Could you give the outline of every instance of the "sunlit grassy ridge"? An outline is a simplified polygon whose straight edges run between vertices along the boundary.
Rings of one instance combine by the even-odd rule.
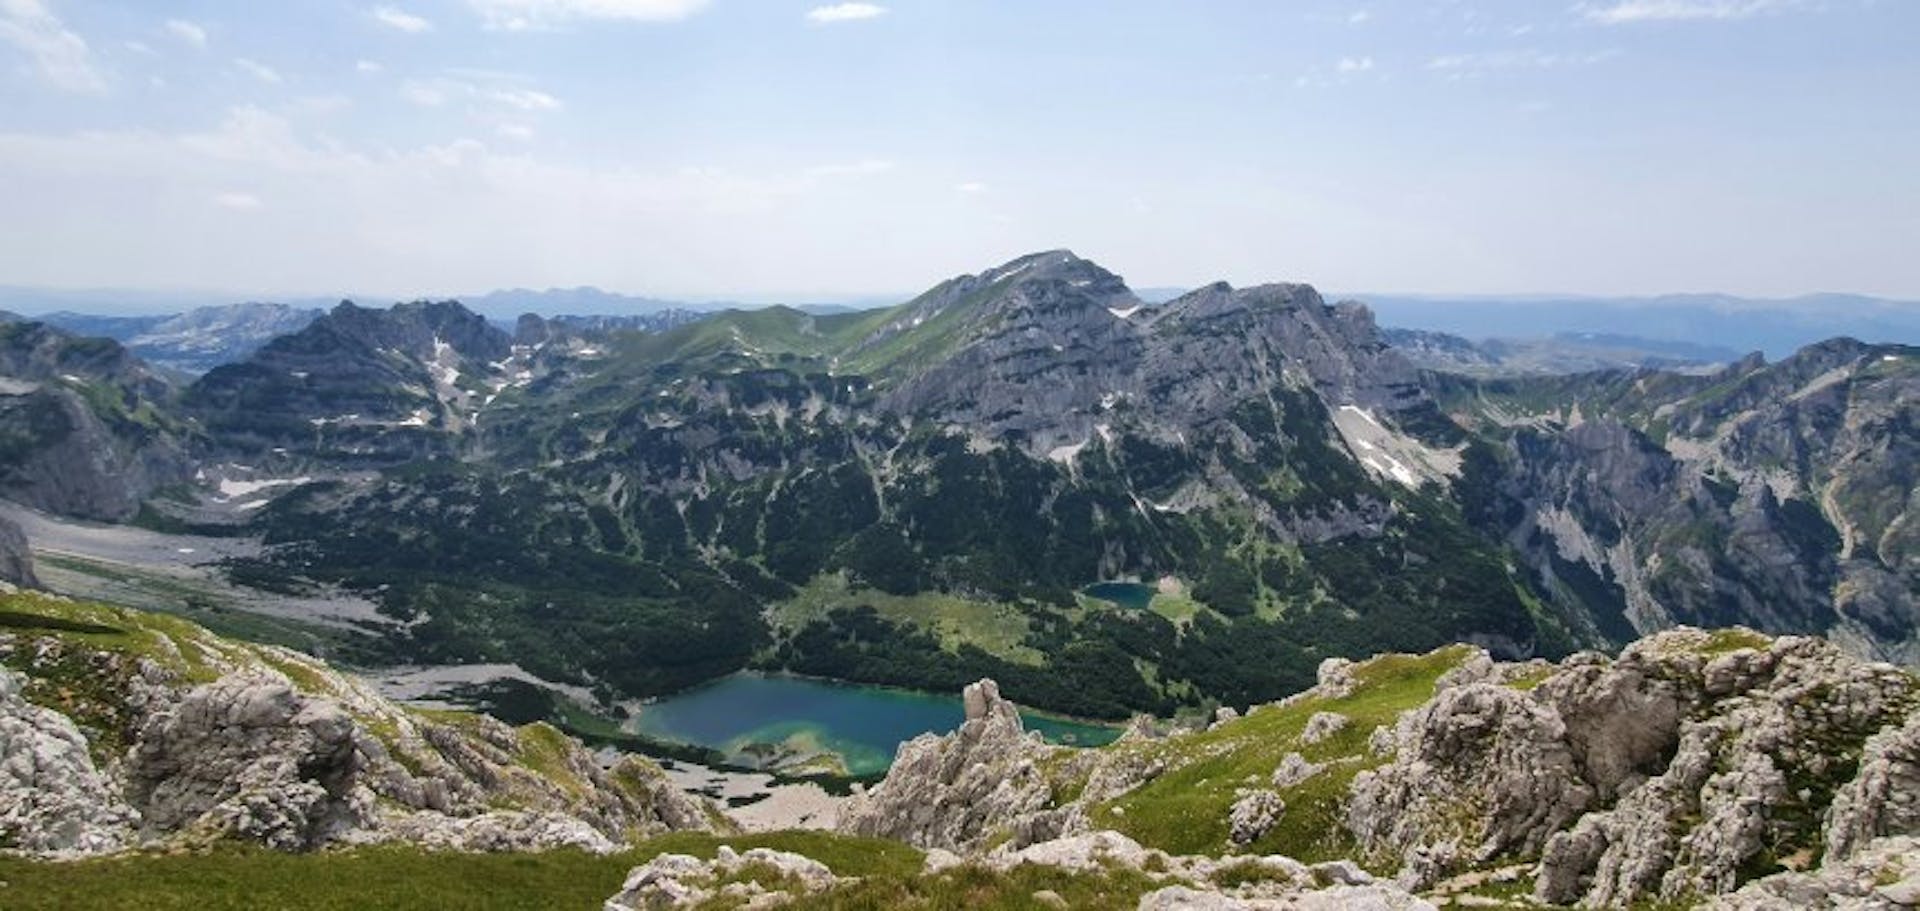
[[[1437,679],[1471,654],[1466,647],[1449,647],[1422,656],[1386,655],[1355,666],[1358,685],[1350,696],[1337,699],[1311,697],[1286,706],[1267,706],[1207,731],[1160,740],[1121,744],[1111,748],[1166,759],[1170,770],[1137,789],[1092,809],[1095,825],[1118,830],[1149,846],[1180,854],[1219,854],[1227,848],[1229,813],[1241,789],[1271,788],[1270,775],[1288,753],[1299,752],[1307,761],[1327,765],[1323,771],[1301,783],[1278,791],[1288,806],[1278,825],[1246,850],[1255,854],[1280,853],[1308,862],[1352,857],[1357,847],[1340,821],[1340,805],[1355,774],[1386,761],[1368,753],[1367,740],[1374,727],[1393,724],[1400,713],[1431,699]],[[1349,725],[1316,744],[1304,745],[1300,737],[1309,719],[1318,711],[1346,715]]]

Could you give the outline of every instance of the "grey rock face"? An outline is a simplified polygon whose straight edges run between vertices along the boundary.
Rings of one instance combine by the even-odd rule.
[[[128,796],[143,809],[146,824],[159,832],[202,827],[215,836],[235,836],[284,850],[302,849],[337,839],[348,830],[369,827],[374,821],[372,794],[353,788],[362,764],[354,743],[355,724],[336,704],[301,698],[291,686],[274,680],[239,676],[189,690],[180,701],[147,719],[128,758]]]
[[[1877,837],[1920,832],[1920,710],[1914,711],[1900,728],[1880,731],[1866,741],[1857,775],[1836,793],[1825,823],[1824,836],[1827,859],[1847,859]]]
[[[32,557],[28,540],[17,524],[0,517],[0,582],[27,587],[37,587],[39,583],[34,573]]]
[[[1920,504],[1920,440],[1911,430],[1920,408],[1920,357],[1903,345],[1872,346],[1842,339],[1808,347],[1775,365],[1748,359],[1708,377],[1622,372],[1593,376],[1557,415],[1490,415],[1489,420],[1523,424],[1506,446],[1502,529],[1547,586],[1579,601],[1569,613],[1596,634],[1622,642],[1672,625],[1745,623],[1771,632],[1827,634],[1862,656],[1910,664],[1920,659],[1920,540],[1909,517]]]
[[[1234,803],[1229,813],[1229,843],[1236,846],[1245,846],[1253,843],[1270,831],[1280,820],[1286,809],[1285,801],[1273,790],[1257,789],[1247,792]]]
[[[186,481],[193,471],[180,426],[164,413],[174,394],[173,386],[111,340],[74,337],[39,322],[0,324],[0,427],[7,430],[6,456],[0,459],[0,495],[41,510],[96,520],[123,521],[133,516],[142,500],[159,486]]]
[[[1464,664],[1423,707],[1403,715],[1395,730],[1392,762],[1355,777],[1346,824],[1375,856],[1398,857],[1402,884],[1424,887],[1453,872],[1506,857],[1539,856],[1534,895],[1544,902],[1602,907],[1730,892],[1764,859],[1795,856],[1836,863],[1876,837],[1915,833],[1916,725],[1912,719],[1920,682],[1890,666],[1861,662],[1822,640],[1678,629],[1641,640],[1612,661],[1593,653],[1572,656],[1523,691],[1507,684],[1517,668],[1539,673],[1542,666]]]
[[[1403,860],[1403,878],[1415,885],[1426,886],[1452,868],[1486,861],[1506,852],[1538,851],[1548,834],[1569,823],[1592,804],[1595,790],[1581,778],[1561,720],[1556,713],[1522,693],[1498,685],[1474,684],[1442,691],[1433,701],[1403,717],[1397,728],[1395,760],[1377,770],[1362,772],[1353,782],[1346,823],[1369,851],[1399,855]]]
[[[123,521],[132,517],[150,492],[163,485],[182,482],[192,475],[191,461],[178,441],[169,435],[132,428],[102,417],[77,391],[47,382],[22,395],[0,395],[0,425],[17,428],[29,441],[25,449],[0,465],[0,493],[22,504],[48,512],[102,521]]]
[[[85,737],[66,716],[28,703],[20,695],[22,681],[15,673],[0,667],[0,845],[41,856],[74,856],[113,851],[129,845],[138,816],[120,797],[112,783],[95,768]]]
[[[1552,677],[1538,689],[1544,699],[1561,699],[1571,709],[1681,702],[1673,759],[1639,783],[1638,776],[1657,760],[1660,726],[1643,723],[1649,718],[1673,716],[1660,709],[1645,713],[1621,711],[1591,717],[1587,764],[1623,794],[1611,809],[1591,814],[1546,842],[1535,893],[1543,900],[1616,907],[1648,896],[1669,897],[1727,892],[1737,885],[1744,865],[1765,851],[1815,843],[1818,834],[1806,819],[1818,817],[1828,792],[1855,792],[1858,811],[1836,810],[1844,829],[1856,831],[1880,824],[1879,785],[1844,783],[1868,733],[1888,728],[1905,717],[1916,693],[1913,679],[1888,666],[1860,663],[1819,639],[1782,638],[1753,647],[1714,648],[1709,634],[1684,630],[1649,638],[1627,650],[1613,668],[1595,672],[1591,663],[1576,665],[1564,682]],[[1897,775],[1898,731],[1889,732],[1881,742],[1888,778]]]
[[[1076,814],[1049,812],[1051,789],[1035,762],[1055,751],[1036,735],[1025,732],[1014,705],[1001,698],[994,680],[982,680],[965,688],[963,699],[967,719],[951,736],[923,735],[901,746],[885,779],[842,809],[839,829],[850,834],[892,838],[920,847],[963,852],[974,850],[1001,827],[1014,826],[1020,843],[1048,840],[1084,824]]]
[[[28,704],[19,697],[20,679],[6,673],[0,692],[0,835],[34,854],[101,853],[144,842],[240,840],[282,850],[306,850],[330,844],[402,840],[438,848],[469,850],[536,850],[563,846],[603,852],[663,830],[713,829],[718,814],[673,787],[653,763],[629,755],[605,770],[578,742],[542,725],[516,729],[478,715],[433,722],[389,703],[366,684],[289,650],[234,644],[205,634],[173,644],[196,650],[219,677],[191,687],[156,661],[52,639],[0,635],[0,652],[26,664],[29,676],[44,666],[66,683],[42,685],[42,695],[57,698],[77,668],[85,669],[89,730],[84,734],[64,715]]]
[[[1777,874],[1751,882],[1733,893],[1715,898],[1706,907],[1718,911],[1892,911],[1920,906],[1920,840],[1905,836],[1868,841],[1844,860],[1833,860],[1810,872]]]

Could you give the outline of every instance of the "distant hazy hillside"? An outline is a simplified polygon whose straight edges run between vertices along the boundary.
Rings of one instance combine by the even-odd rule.
[[[1761,351],[1773,360],[1790,355],[1799,348],[1838,335],[1875,343],[1920,344],[1920,302],[1904,302],[1842,294],[1821,294],[1788,299],[1750,299],[1718,294],[1670,295],[1642,298],[1601,298],[1560,296],[1469,297],[1356,294],[1371,307],[1382,325],[1445,332],[1473,339],[1550,337],[1570,333],[1630,334],[1639,339],[1707,344],[1742,352]]]
[[[1738,361],[1744,352],[1717,346],[1603,333],[1565,333],[1545,338],[1496,338],[1473,341],[1450,333],[1410,329],[1383,329],[1383,338],[1418,366],[1427,369],[1481,376],[1570,374],[1624,368],[1706,369]]]
[[[245,303],[204,307],[177,314],[118,316],[58,311],[37,318],[78,336],[111,338],[152,364],[199,375],[223,364],[242,361],[276,337],[300,331],[322,314],[321,310],[299,308],[283,303]]]

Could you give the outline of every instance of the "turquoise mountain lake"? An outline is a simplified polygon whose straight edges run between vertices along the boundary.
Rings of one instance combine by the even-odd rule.
[[[645,706],[632,726],[640,734],[717,749],[736,761],[760,759],[772,748],[795,754],[830,753],[838,755],[849,774],[860,776],[885,772],[899,744],[921,734],[952,732],[965,718],[958,695],[942,695],[891,688],[741,672]],[[1118,737],[1119,730],[1022,711],[1023,722],[1051,742],[1084,745],[1103,745]]]
[[[1090,598],[1107,601],[1125,609],[1144,610],[1149,607],[1156,592],[1154,587],[1146,584],[1134,582],[1110,582],[1092,584],[1081,591]]]

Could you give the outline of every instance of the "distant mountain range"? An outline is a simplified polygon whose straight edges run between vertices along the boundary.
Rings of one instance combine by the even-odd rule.
[[[273,338],[298,331],[320,316],[323,310],[298,308],[281,303],[243,303],[220,306],[202,307],[173,315],[105,316],[62,311],[45,314],[36,318],[79,336],[111,338],[154,365],[197,375],[220,365],[245,359]]]
[[[1629,335],[1641,340],[1702,344],[1743,353],[1758,351],[1773,359],[1784,358],[1805,345],[1838,336],[1883,343],[1920,344],[1920,304],[1847,294],[1819,294],[1787,299],[1758,299],[1719,294],[1680,294],[1649,297],[1607,298],[1550,295],[1497,297],[1355,294],[1350,296],[1368,303],[1383,326],[1444,332],[1472,339],[1503,338],[1548,338],[1570,334]]]

